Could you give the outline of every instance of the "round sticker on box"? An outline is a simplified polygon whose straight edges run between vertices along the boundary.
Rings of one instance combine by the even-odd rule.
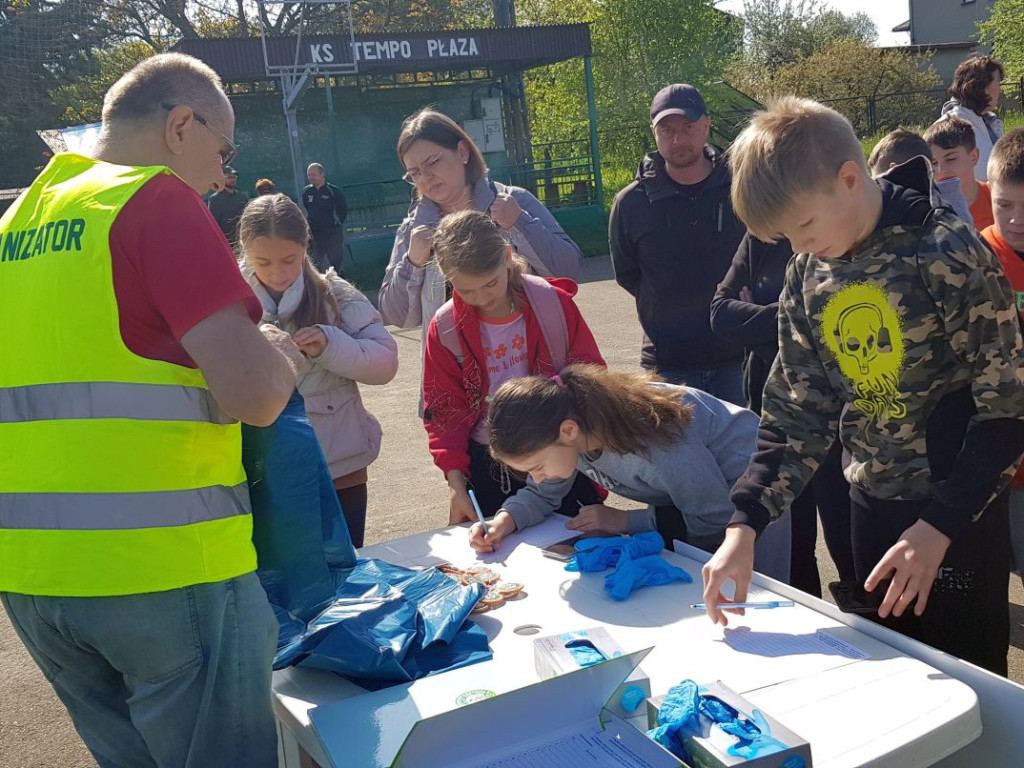
[[[492,691],[484,689],[475,689],[460,694],[456,699],[456,704],[460,707],[468,705],[487,699],[493,698],[497,695]]]

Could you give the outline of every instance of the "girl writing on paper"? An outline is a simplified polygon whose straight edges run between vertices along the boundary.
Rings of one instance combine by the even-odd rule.
[[[299,372],[298,388],[329,467],[353,543],[357,547],[363,546],[367,501],[367,468],[379,454],[382,432],[379,422],[364,409],[358,384],[386,384],[394,378],[398,365],[398,348],[373,306],[354,286],[338,276],[332,268],[325,275],[316,271],[308,255],[310,232],[305,218],[296,204],[283,193],[257,197],[247,205],[238,224],[242,272],[264,307],[263,319],[289,332],[307,359],[305,370]]]
[[[539,522],[557,509],[559,495],[580,476],[586,476],[618,495],[650,505],[646,510],[626,511],[602,504],[585,507],[567,526],[571,531],[625,533],[656,529],[670,548],[676,539],[713,553],[723,539],[726,526],[734,510],[728,495],[733,483],[742,475],[755,448],[759,419],[754,413],[695,389],[665,384],[656,375],[615,372],[589,365],[572,365],[553,376],[532,376],[505,383],[492,398],[488,420],[491,456],[530,478],[525,488],[504,502],[502,511],[484,527],[478,523],[470,529],[471,545],[480,552],[498,544],[511,533]],[[789,573],[789,520],[785,516],[759,539],[758,571],[786,581]]]
[[[471,486],[485,516],[494,515],[507,497],[522,489],[523,483],[490,458],[488,451],[487,403],[490,395],[507,380],[532,374],[550,375],[570,361],[605,365],[592,334],[573,301],[578,286],[567,278],[542,278],[525,274],[525,267],[491,216],[467,209],[443,218],[433,236],[433,253],[438,268],[454,289],[452,298],[439,308],[429,324],[425,344],[423,379],[424,421],[432,458],[447,480],[450,496],[449,523],[477,520],[468,492]],[[553,508],[576,512],[580,505],[600,501],[599,493],[585,477],[567,484]]]

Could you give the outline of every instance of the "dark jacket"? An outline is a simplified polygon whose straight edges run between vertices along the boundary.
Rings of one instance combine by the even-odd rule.
[[[313,236],[324,235],[336,226],[343,227],[347,216],[347,202],[345,196],[338,187],[326,181],[319,190],[311,184],[304,187],[302,194],[302,200]]]
[[[732,211],[730,199],[730,174],[722,155],[709,147],[704,150],[715,165],[709,177],[691,189],[675,183],[668,175],[659,152],[648,155],[640,164],[635,181],[618,193],[613,204],[609,226],[610,252],[617,282],[634,296],[645,337],[641,360],[643,367],[667,370],[686,368],[717,369],[741,360],[742,346],[724,341],[713,333],[710,323],[709,308],[719,282],[724,278],[745,228]]]
[[[766,243],[748,234],[741,241],[728,273],[718,289],[711,305],[711,326],[715,333],[729,342],[742,345],[746,351],[744,366],[744,393],[749,408],[756,413],[761,413],[762,391],[772,364],[778,352],[778,321],[779,299],[785,280],[786,267],[793,254],[789,240],[782,240],[777,243]],[[751,302],[739,300],[740,290],[747,286],[753,293]]]
[[[249,199],[245,192],[238,190],[232,192],[225,189],[213,194],[208,201],[208,206],[212,215],[228,241],[234,246],[237,237],[237,229],[240,218]]]

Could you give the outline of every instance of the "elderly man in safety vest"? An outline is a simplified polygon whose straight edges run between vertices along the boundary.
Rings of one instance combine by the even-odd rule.
[[[123,77],[105,96],[102,132],[92,156],[59,153],[0,220],[0,303],[20,327],[0,340],[0,596],[17,633],[62,700],[81,736],[101,766],[275,767],[276,745],[269,684],[278,625],[256,576],[249,498],[241,458],[240,421],[266,426],[278,416],[293,389],[300,355],[289,337],[271,326],[256,327],[262,312],[200,196],[223,182],[222,166],[234,155],[232,110],[213,71],[193,58],[174,54],[151,57]]]

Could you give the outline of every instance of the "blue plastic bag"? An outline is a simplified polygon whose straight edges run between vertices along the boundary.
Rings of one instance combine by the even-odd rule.
[[[269,428],[243,427],[243,462],[248,476],[253,509],[254,542],[258,557],[258,575],[278,618],[280,630],[274,669],[295,665],[332,670],[368,688],[383,687],[492,658],[483,629],[466,620],[485,588],[480,584],[464,587],[435,569],[416,571],[375,560],[357,559],[324,458],[300,397],[296,392],[279,418]]]

